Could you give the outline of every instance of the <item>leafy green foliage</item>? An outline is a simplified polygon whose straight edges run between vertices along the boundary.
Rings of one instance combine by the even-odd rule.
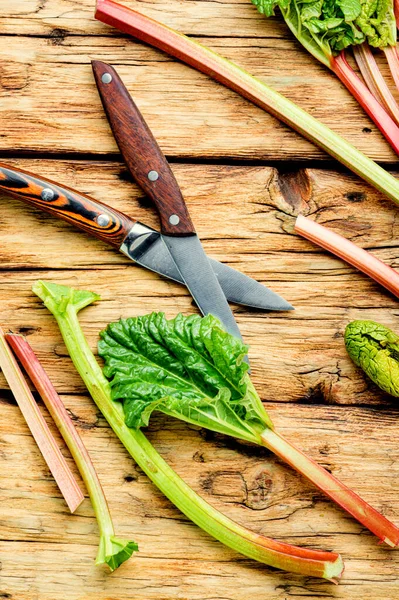
[[[371,380],[375,383],[383,390],[394,396],[399,397],[399,336],[389,329],[378,323],[371,321],[365,321],[357,320],[348,324],[345,331],[345,344],[349,355],[356,364],[361,367]]]
[[[276,7],[280,10],[288,25],[300,42],[318,59],[327,64],[326,58],[330,59],[349,46],[360,44],[366,41],[374,47],[383,47],[396,44],[396,28],[392,0],[251,0],[262,14],[268,17],[274,15]]]
[[[138,546],[134,541],[130,541],[111,535],[102,535],[100,539],[100,543],[96,561],[96,565],[107,564],[112,572],[116,569],[132,556],[133,552],[138,551]]]
[[[111,323],[101,334],[99,353],[105,360],[104,375],[111,380],[112,398],[123,402],[126,424],[134,429],[147,425],[152,412],[158,410],[191,423],[254,442],[259,442],[259,433],[272,424],[247,374],[248,365],[243,361],[248,349],[241,341],[226,332],[219,321],[211,315],[202,318],[196,315],[185,317],[180,314],[175,319],[167,320],[162,312]]]

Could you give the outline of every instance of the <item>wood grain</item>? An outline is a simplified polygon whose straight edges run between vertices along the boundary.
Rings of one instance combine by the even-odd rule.
[[[0,36],[1,71],[0,76],[0,119],[5,123],[4,132],[0,137],[0,152],[91,153],[99,156],[117,152],[117,147],[106,120],[93,78],[90,61],[97,58],[115,66],[167,157],[220,159],[227,158],[268,161],[309,160],[326,160],[326,154],[263,111],[207,77],[155,50],[126,37],[67,36],[55,44],[49,38],[21,36]],[[199,35],[198,39],[248,70],[297,103],[375,160],[396,164],[397,158],[379,132],[355,101],[330,72],[304,51],[290,38],[286,39],[217,37],[202,39]]]
[[[25,333],[62,396],[93,458],[108,497],[119,534],[132,536],[140,543],[141,553],[110,577],[93,563],[97,541],[96,523],[88,500],[75,518],[69,516],[58,491],[33,443],[10,395],[2,391],[0,402],[0,553],[3,567],[0,592],[13,598],[53,600],[140,598],[144,600],[185,598],[245,600],[250,590],[256,597],[268,593],[272,598],[303,597],[395,599],[399,562],[396,553],[378,546],[376,540],[308,483],[267,452],[157,416],[150,426],[149,437],[174,468],[212,504],[249,527],[288,542],[342,552],[347,566],[343,580],[337,589],[323,582],[280,573],[246,560],[220,545],[183,518],[135,466],[87,396],[73,368],[51,316],[29,289],[38,277],[95,290],[103,296],[101,302],[81,312],[82,325],[94,351],[99,330],[112,319],[161,309],[172,315],[196,310],[184,288],[130,264],[123,256],[67,225],[1,194],[3,272],[0,284],[2,322],[13,331]],[[274,420],[283,433],[395,522],[399,511],[397,487],[397,402],[377,390],[351,362],[344,351],[342,336],[346,323],[353,318],[374,318],[396,329],[396,300],[365,276],[293,234],[293,223],[299,210],[370,249],[393,266],[397,266],[396,207],[348,174],[310,169],[287,173],[265,167],[178,164],[173,167],[207,251],[268,282],[297,306],[293,315],[234,309],[245,338],[250,342],[253,379]],[[121,164],[41,160],[17,160],[13,164],[79,188],[156,227],[157,218]],[[25,226],[23,233],[14,214],[22,215]]]
[[[132,220],[107,205],[95,201],[89,197],[67,187],[61,186],[54,182],[31,173],[0,163],[0,189],[25,203],[32,205],[40,210],[48,213],[55,218],[60,218],[100,239],[114,247],[118,250],[134,224]]]
[[[210,256],[226,262],[265,283],[296,306],[293,313],[264,313],[233,307],[245,339],[251,346],[250,353],[254,380],[263,398],[284,401],[307,401],[346,404],[384,404],[392,401],[364,378],[347,357],[342,338],[346,323],[355,318],[374,318],[395,329],[398,311],[396,299],[380,286],[348,265],[294,234],[293,227],[298,210],[370,250],[395,269],[399,263],[397,208],[390,202],[348,174],[311,169],[285,174],[271,168],[181,164],[173,167],[205,249]],[[2,303],[2,324],[16,331],[23,326],[32,332],[31,340],[46,365],[52,365],[54,382],[60,391],[83,392],[79,377],[65,365],[69,363],[51,318],[30,291],[33,281],[42,278],[90,289],[101,294],[104,302],[81,313],[87,334],[94,348],[98,332],[111,320],[163,309],[169,315],[197,310],[185,288],[137,266],[108,246],[43,213],[7,196],[1,196],[3,274],[0,284]],[[144,201],[140,191],[126,176],[126,168],[112,163],[20,160],[12,164],[71,185],[156,228],[159,224],[155,211]],[[16,213],[23,215],[24,231],[15,217]]]
[[[0,0],[0,156],[14,165],[72,187],[158,229],[159,217],[123,167],[95,86],[89,61],[100,59],[115,65],[170,162],[207,253],[261,280],[296,306],[294,313],[261,313],[232,307],[250,349],[253,380],[276,425],[288,437],[395,522],[399,524],[398,486],[397,401],[380,392],[347,358],[342,338],[346,323],[355,318],[371,318],[398,331],[397,299],[366,277],[293,233],[294,219],[299,211],[354,241],[397,270],[399,263],[397,207],[346,171],[324,170],[326,155],[274,119],[201,74],[93,20],[94,0]],[[277,539],[301,545],[342,552],[347,567],[340,586],[275,571],[232,552],[191,524],[159,493],[128,456],[90,400],[72,366],[51,315],[29,289],[39,277],[99,292],[103,300],[81,312],[82,325],[94,351],[99,330],[117,318],[163,309],[170,316],[197,310],[185,288],[136,266],[102,241],[0,192],[0,322],[6,328],[27,335],[64,400],[93,459],[108,498],[118,534],[135,538],[141,552],[112,575],[94,565],[98,539],[97,525],[88,498],[74,517],[70,515],[2,378],[0,386],[0,600],[187,600],[308,599],[398,600],[399,554],[386,548],[303,479],[265,451],[155,415],[147,434],[178,473],[211,503],[236,520]],[[248,69],[337,131],[373,158],[397,168],[397,160],[375,127],[337,80],[294,41],[280,18],[265,20],[247,1],[199,2],[125,0],[126,4],[192,36]]]

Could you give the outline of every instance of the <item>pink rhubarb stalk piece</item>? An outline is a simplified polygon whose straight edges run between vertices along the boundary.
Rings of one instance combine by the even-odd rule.
[[[368,43],[364,43],[353,47],[353,51],[356,62],[369,89],[382,106],[384,106],[394,120],[396,124],[399,124],[399,107],[388,86],[379,68]]]
[[[397,48],[396,46],[386,46],[383,50],[387,59],[391,74],[393,78],[397,89],[399,90],[399,60]]]
[[[341,54],[331,60],[331,69],[357,100],[364,110],[377,126],[388,141],[396,153],[399,155],[399,127],[365,84],[355,72],[346,60],[344,50]]]
[[[399,30],[399,0],[394,0],[394,11],[396,22],[397,27]]]
[[[97,487],[102,488],[96,471],[89,455],[62,401],[47,374],[30,345],[21,335],[11,334],[6,334],[5,339],[16,355],[42,399],[46,407],[65,441],[70,448],[79,454],[78,466],[82,467],[84,464],[84,469],[89,471],[90,477],[96,481]],[[81,475],[86,479],[84,471]]]
[[[382,285],[396,296],[399,297],[399,274],[389,266],[371,254],[340,235],[317,223],[301,215],[297,219],[295,225],[295,231],[307,239],[315,243],[339,257],[369,276]]]
[[[0,367],[8,383],[29,428],[59,488],[62,493],[69,508],[72,513],[77,509],[84,500],[84,496],[74,476],[60,450],[44,418],[8,345],[3,332],[0,327]]]
[[[397,547],[399,543],[399,530],[396,526],[344,484],[289,442],[275,430],[267,429],[261,434],[262,444],[303,475],[340,506],[366,527],[380,539],[392,547]]]

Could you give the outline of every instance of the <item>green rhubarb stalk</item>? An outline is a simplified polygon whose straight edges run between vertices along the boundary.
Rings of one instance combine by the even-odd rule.
[[[294,103],[236,65],[210,49],[154,20],[111,0],[97,0],[96,18],[172,55],[240,94],[285,123],[313,142],[394,201],[399,204],[399,181],[322,123]],[[388,115],[381,115],[388,129],[396,133],[397,127],[394,123],[390,124]],[[346,61],[342,60],[338,63],[342,77],[347,77]],[[397,145],[399,149],[399,135]]]
[[[208,429],[265,446],[302,474],[383,541],[392,546],[399,546],[399,529],[391,522],[336,478],[286,440],[277,432],[258,395],[248,375],[248,364],[243,360],[249,348],[224,330],[219,320],[211,315],[202,318],[197,315],[186,317],[179,315],[174,319],[168,321],[163,313],[154,313],[150,315],[122,320],[110,324],[101,334],[99,353],[105,361],[104,375],[111,380],[112,398],[122,402],[127,426],[138,428],[147,425],[154,410]]]
[[[107,564],[112,572],[129,558],[139,548],[134,541],[126,540],[115,536],[114,526],[105,495],[91,459],[61,399],[57,393],[47,374],[27,341],[20,335],[6,334],[6,339],[21,363],[42,399],[67,445],[73,457],[86,486],[96,517],[100,533],[100,542],[96,560],[96,565]]]
[[[87,291],[81,291],[47,282],[39,281],[33,285],[33,290],[41,299],[56,319],[66,346],[76,368],[98,407],[120,440],[136,462],[161,491],[191,520],[211,535],[231,548],[249,557],[274,567],[306,575],[325,578],[336,583],[344,570],[340,554],[304,549],[278,542],[249,530],[237,524],[212,507],[193,491],[171,468],[156,451],[141,431],[126,426],[123,405],[112,400],[110,386],[88,345],[79,323],[77,312],[100,298],[97,294]]]
[[[345,49],[351,47],[355,50],[358,45],[386,48],[396,44],[396,31],[393,5],[390,0],[377,2],[366,0],[279,0],[251,0],[262,14],[268,17],[274,14],[275,7],[280,10],[288,26],[298,40],[310,53],[333,71],[353,95],[379,128],[397,154],[399,154],[399,129],[389,110],[385,110],[384,106],[389,103],[396,113],[399,109],[384,80],[370,52],[360,55],[355,51],[355,57],[367,83],[373,84],[368,88],[358,76],[346,60]],[[381,95],[384,101],[379,103]]]

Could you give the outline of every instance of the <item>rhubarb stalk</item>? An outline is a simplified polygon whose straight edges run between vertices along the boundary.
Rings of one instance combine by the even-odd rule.
[[[398,51],[396,45],[394,46],[388,46],[383,48],[390,70],[391,74],[393,78],[397,89],[399,90],[399,62]]]
[[[370,91],[383,107],[384,106],[394,120],[396,124],[399,124],[399,107],[388,86],[376,62],[373,54],[368,44],[364,43],[353,47],[354,57],[364,79]]]
[[[399,127],[373,94],[358,76],[349,64],[346,59],[344,51],[339,55],[331,58],[330,66],[333,71],[356,99],[383,134],[397,154],[399,155]]]
[[[240,94],[285,123],[313,142],[372,185],[392,199],[395,203],[399,203],[399,182],[387,172],[330,129],[286,98],[236,65],[206,47],[152,19],[110,0],[97,0],[96,18],[172,55]],[[399,137],[396,139],[397,127],[395,123],[392,130],[395,137],[395,144],[399,148]],[[389,123],[385,116],[385,123]]]
[[[112,572],[129,558],[139,548],[135,542],[122,539],[115,536],[113,523],[105,495],[91,459],[61,399],[57,393],[47,374],[27,341],[20,335],[7,334],[6,339],[23,366],[40,395],[67,445],[76,463],[88,491],[97,520],[100,532],[100,544],[96,559],[96,565],[107,564]]]
[[[13,355],[10,350],[5,339],[4,333],[0,327],[0,367],[6,379],[30,430],[69,508],[72,513],[83,503],[84,497],[78,485],[74,476],[60,450],[42,414]]]
[[[399,530],[392,522],[387,519],[349,488],[318,464],[289,442],[279,433],[267,428],[261,435],[262,445],[263,445],[304,476],[329,497],[365,526],[384,542],[394,548],[399,545]]]
[[[111,324],[100,334],[99,353],[105,361],[104,374],[110,380],[113,399],[123,403],[126,424],[131,427],[139,428],[148,424],[152,411],[159,411],[192,424],[267,447],[305,476],[383,541],[392,546],[399,545],[399,529],[376,510],[324,469],[284,440],[276,430],[248,375],[248,365],[242,360],[249,348],[243,342],[225,331],[220,321],[210,314],[203,317],[196,315],[184,316],[180,314],[168,321],[163,313],[153,313],[148,315],[120,320]]]
[[[306,575],[325,578],[336,583],[343,572],[342,558],[338,554],[301,548],[278,542],[259,534],[254,533],[244,527],[237,524],[212,507],[193,491],[173,470],[156,451],[141,431],[130,428],[126,425],[122,405],[112,400],[110,386],[94,356],[81,329],[77,315],[81,309],[99,299],[99,295],[86,291],[81,291],[47,282],[39,281],[34,284],[33,289],[56,319],[68,351],[76,368],[98,407],[116,434],[132,457],[159,489],[191,520],[211,535],[229,547],[249,557],[274,567]]]
[[[393,269],[365,250],[359,247],[352,242],[323,226],[301,215],[297,219],[295,225],[295,231],[307,239],[333,253],[366,274],[382,285],[396,296],[399,297],[399,274]]]

